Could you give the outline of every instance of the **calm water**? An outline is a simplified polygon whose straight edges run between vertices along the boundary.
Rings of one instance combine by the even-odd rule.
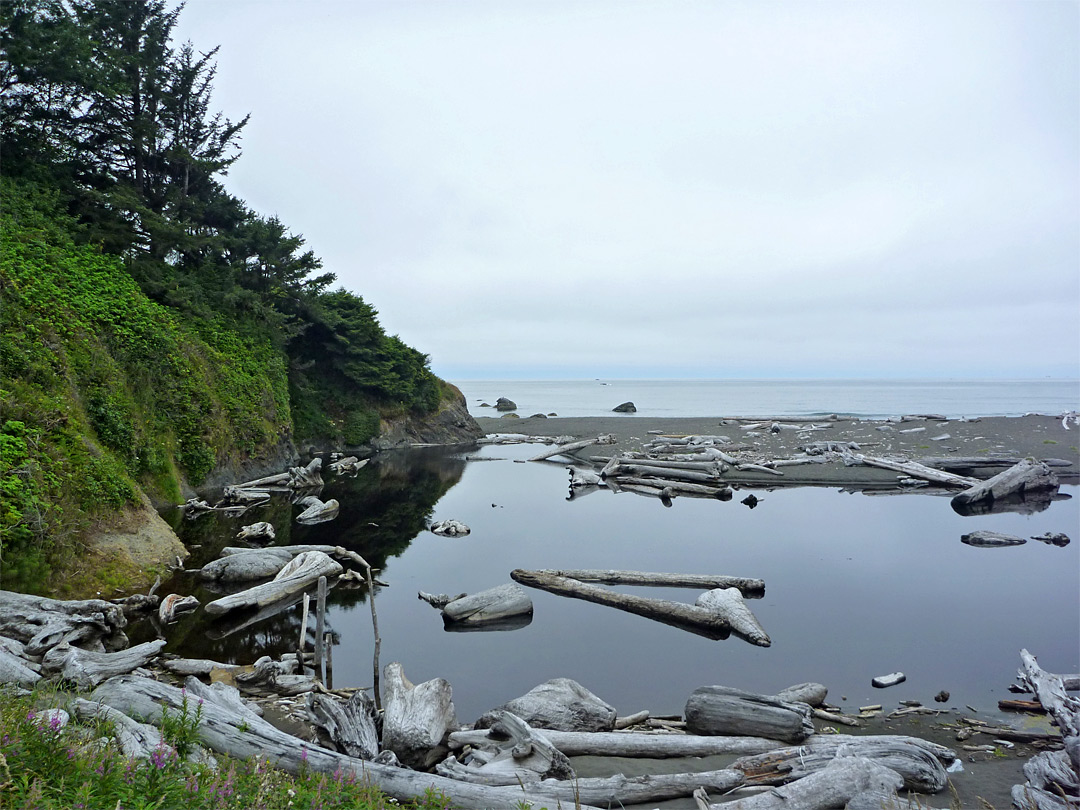
[[[625,714],[643,709],[679,714],[690,691],[703,684],[724,684],[767,694],[807,679],[828,685],[831,699],[848,707],[913,698],[927,703],[942,688],[952,693],[951,705],[993,710],[1012,679],[1024,646],[1051,672],[1080,672],[1080,556],[1078,499],[1057,501],[1042,513],[959,517],[945,498],[928,495],[874,496],[822,488],[757,491],[762,503],[752,511],[738,501],[678,499],[667,509],[654,499],[600,491],[568,502],[566,469],[554,464],[514,463],[536,451],[534,447],[510,446],[456,453],[416,451],[379,457],[353,479],[329,485],[323,493],[342,502],[337,521],[303,528],[291,521],[298,508],[283,501],[250,513],[241,522],[209,515],[182,525],[183,539],[198,546],[188,567],[213,558],[243,523],[271,519],[282,543],[335,543],[353,548],[382,570],[376,596],[384,664],[400,660],[413,683],[441,676],[451,682],[460,718],[464,722],[554,676],[575,678]],[[728,574],[764,578],[766,597],[748,602],[774,642],[765,650],[736,638],[714,641],[601,606],[534,591],[535,616],[527,627],[505,632],[446,632],[438,612],[417,599],[416,592],[475,592],[509,581],[509,571],[516,568],[585,567]],[[296,606],[275,617],[244,626],[245,616],[207,622],[201,610],[169,629],[170,651],[238,663],[295,649],[301,611]],[[334,686],[366,686],[372,683],[373,628],[365,589],[333,589],[328,623],[338,639],[333,651]],[[987,528],[1026,536],[1064,530],[1074,541],[1063,549],[1033,541],[1013,548],[973,548],[959,542],[962,532]],[[441,538],[425,530],[426,520],[461,519],[473,529],[468,538]],[[907,673],[907,683],[884,691],[871,688],[870,678],[899,670]],[[634,592],[693,602],[693,590],[628,589]],[[169,585],[182,592],[195,582],[182,576]],[[204,603],[216,595],[195,589]]]
[[[973,416],[1016,416],[1028,413],[1058,414],[1080,408],[1080,380],[1035,380],[586,380],[552,381],[457,381],[474,416],[494,415],[493,411],[480,406],[484,401],[493,406],[501,395],[517,403],[519,415],[554,412],[565,417],[609,415],[615,406],[632,400],[638,409],[636,417],[699,417],[757,415],[793,416],[837,413],[873,417],[932,412],[952,417]]]

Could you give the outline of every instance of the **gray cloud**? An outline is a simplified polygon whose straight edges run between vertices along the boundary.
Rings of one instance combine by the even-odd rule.
[[[442,376],[829,375],[1076,376],[1080,354],[1080,10],[1074,2],[929,3],[307,2],[189,0],[178,33],[204,48],[221,44],[216,102],[231,116],[254,112],[229,186],[263,213],[275,213],[307,239],[343,283],[375,305],[386,328],[429,354]]]

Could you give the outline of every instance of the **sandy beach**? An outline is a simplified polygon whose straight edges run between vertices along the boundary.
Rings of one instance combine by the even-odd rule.
[[[580,459],[641,450],[658,433],[675,436],[703,435],[728,437],[748,459],[765,460],[788,458],[801,453],[806,444],[825,441],[855,443],[862,454],[915,461],[930,458],[1015,458],[1058,459],[1071,464],[1053,468],[1062,484],[1080,481],[1080,429],[1071,421],[1067,430],[1058,416],[987,417],[961,420],[922,415],[897,417],[893,420],[826,419],[810,422],[775,420],[780,426],[778,433],[770,430],[773,418],[639,418],[633,414],[578,418],[482,416],[475,419],[487,434],[520,433],[538,436],[571,436],[578,439],[611,433],[617,444],[586,449],[578,454]],[[751,472],[724,475],[733,483],[770,485],[895,486],[898,472],[834,462],[782,468],[783,476]],[[972,467],[970,474],[984,479],[1000,471],[1001,467]]]

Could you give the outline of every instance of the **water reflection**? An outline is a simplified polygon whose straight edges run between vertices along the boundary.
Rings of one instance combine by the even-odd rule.
[[[959,536],[981,528],[1024,536],[1075,531],[1080,522],[1076,499],[1053,502],[1044,512],[959,516],[946,498],[926,493],[871,497],[824,488],[777,489],[762,497],[753,511],[736,502],[679,498],[667,509],[654,499],[601,491],[567,502],[567,471],[554,465],[516,463],[536,448],[498,447],[475,451],[483,463],[433,449],[377,457],[353,479],[329,479],[324,494],[342,503],[338,520],[308,528],[293,524],[294,506],[277,501],[236,521],[209,514],[180,528],[186,543],[197,544],[189,568],[214,558],[244,523],[270,519],[278,530],[278,544],[329,543],[353,549],[381,571],[377,597],[383,662],[400,661],[414,683],[440,676],[451,682],[459,715],[465,722],[553,677],[572,677],[627,714],[642,708],[662,713],[680,712],[692,689],[714,682],[768,694],[809,679],[830,686],[830,699],[847,706],[881,702],[869,679],[902,669],[909,679],[888,691],[888,700],[929,700],[941,689],[953,693],[953,703],[991,709],[1013,676],[1021,647],[1030,649],[1050,672],[1080,670],[1080,547],[1035,543],[990,552],[961,544]],[[438,612],[416,598],[417,592],[474,593],[508,582],[514,569],[594,568],[717,574],[764,578],[768,591],[752,608],[773,641],[768,650],[737,641],[710,641],[635,616],[537,591],[532,622],[510,633],[447,633]],[[167,629],[172,653],[242,663],[296,649],[301,611],[294,607],[216,638],[228,625],[208,623],[200,610]],[[373,636],[365,586],[341,586],[331,591],[327,619],[336,639],[333,658],[337,686],[370,686]],[[468,537],[443,538],[424,530],[430,520],[457,518],[473,529]],[[165,586],[180,593],[191,588],[204,602],[215,597],[187,576]],[[686,590],[638,589],[651,597],[687,600]],[[1010,610],[1001,610],[1001,593],[1009,593]]]
[[[466,463],[463,457],[424,449],[381,455],[352,476],[327,479],[322,496],[339,500],[340,514],[334,521],[311,525],[296,524],[295,518],[305,507],[286,495],[275,496],[270,502],[237,516],[226,513],[206,513],[194,520],[179,522],[173,512],[174,526],[192,553],[185,566],[190,572],[219,557],[222,547],[238,544],[234,537],[243,525],[257,521],[271,522],[277,531],[273,545],[319,544],[336,545],[358,553],[384,577],[390,559],[403,553],[416,535],[425,530],[437,501],[461,479]],[[166,629],[170,651],[183,657],[208,658],[224,663],[249,663],[264,655],[276,656],[297,650],[301,625],[300,603],[302,592],[258,610],[235,611],[214,621],[198,610]],[[179,574],[163,585],[160,592],[194,593],[203,604],[225,593],[232,593],[266,580],[225,584],[200,581],[192,574]],[[351,608],[367,602],[367,584],[344,582],[331,590],[327,603],[333,608]],[[155,633],[151,626],[138,627],[132,634],[139,640]],[[332,608],[328,613],[328,632],[335,632]]]

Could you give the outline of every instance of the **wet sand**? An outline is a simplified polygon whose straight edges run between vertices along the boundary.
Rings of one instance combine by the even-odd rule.
[[[570,436],[577,439],[612,433],[617,444],[590,448],[577,454],[581,459],[640,450],[658,432],[668,435],[696,435],[725,436],[741,448],[749,461],[785,458],[802,453],[802,447],[819,441],[854,442],[864,455],[915,460],[932,457],[993,457],[1058,459],[1070,462],[1070,466],[1053,468],[1062,483],[1076,483],[1080,474],[1080,428],[1073,424],[1066,430],[1060,418],[1048,416],[995,417],[961,420],[916,416],[897,417],[893,420],[822,420],[811,423],[778,421],[782,427],[776,434],[770,430],[771,418],[762,428],[746,429],[756,422],[731,418],[648,418],[616,414],[596,417],[479,417],[475,420],[487,434],[518,433],[540,436]],[[769,485],[894,486],[899,473],[863,466],[848,466],[837,462],[782,468],[783,476],[758,473],[725,474],[725,478],[736,483]],[[982,478],[1001,472],[1001,467],[973,468],[971,475]]]

